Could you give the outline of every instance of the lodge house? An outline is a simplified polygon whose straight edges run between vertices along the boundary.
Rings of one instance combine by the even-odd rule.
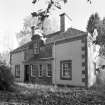
[[[51,34],[46,35],[46,40],[44,43],[43,41],[39,35],[34,33],[34,27],[32,27],[32,36],[31,41],[21,46],[14,50],[10,53],[10,58],[11,70],[14,76],[16,81],[19,82],[33,83],[53,85],[61,85],[80,86],[87,86],[89,85],[89,81],[88,76],[89,78],[88,67],[88,58],[87,37],[87,33],[70,27],[65,30],[66,26],[66,22],[65,22],[67,17],[66,17],[65,13],[64,13],[60,15],[60,30]]]

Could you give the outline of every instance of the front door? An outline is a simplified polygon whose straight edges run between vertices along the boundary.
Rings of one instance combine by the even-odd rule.
[[[25,67],[24,72],[24,82],[27,82],[25,83],[29,82],[30,77],[29,66],[30,65],[25,65],[24,69]]]

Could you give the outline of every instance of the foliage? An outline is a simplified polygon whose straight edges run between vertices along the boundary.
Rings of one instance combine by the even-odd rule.
[[[94,29],[96,29],[97,25],[98,24],[100,19],[97,13],[93,14],[89,17],[89,18],[87,26],[87,32],[88,32],[93,36]]]
[[[49,18],[48,20],[48,18],[53,7],[56,7],[57,9],[61,9],[60,1],[64,1],[65,4],[67,1],[68,0],[48,0],[47,4],[48,2],[48,4],[45,10],[42,9],[34,12],[33,11],[32,16],[28,16],[24,19],[23,26],[23,27],[20,32],[17,33],[16,36],[18,40],[20,46],[25,44],[26,43],[30,41],[31,37],[31,27],[33,23],[37,29],[38,28],[42,31],[43,29],[43,34],[45,34],[47,30],[46,26],[49,27],[50,27],[51,23],[50,25],[51,22]],[[38,4],[35,4],[41,0],[33,0],[33,2],[32,2],[35,6]],[[89,2],[90,2],[90,0],[86,0]]]
[[[1,62],[0,67],[0,90],[3,90],[12,91],[13,87],[12,89],[14,83],[14,79],[11,73],[10,68],[6,66]]]
[[[16,35],[17,38],[20,46],[28,42],[29,40],[30,42],[31,36],[31,25],[32,17],[31,16],[27,16],[24,20],[23,26],[22,30],[18,33]]]
[[[105,74],[104,76],[105,72],[105,71],[101,69],[102,70],[98,70],[96,74],[96,83],[90,88],[92,88],[96,91],[98,92],[96,93],[104,94],[105,92]]]
[[[41,9],[32,13],[33,18],[34,17],[38,17],[39,23],[39,24],[37,24],[39,28],[39,25],[41,25],[42,26],[41,29],[43,30],[43,24],[46,18],[48,18],[52,9],[52,7],[57,7],[55,8],[61,9],[60,1],[54,0],[49,0],[48,3],[48,4],[45,10]],[[33,0],[33,2],[31,3],[35,4],[40,0]],[[63,0],[64,2],[64,3],[68,0]]]
[[[96,39],[97,43],[98,44],[102,46],[103,45],[105,45],[105,19],[104,19],[101,21],[100,22],[97,26],[98,35]]]
[[[61,1],[64,5],[68,0],[47,0],[46,5],[47,3],[46,10],[45,8],[41,9],[38,10],[33,12],[32,15],[32,17],[38,17],[39,23],[38,25],[37,23],[37,27],[39,27],[40,24],[41,26],[42,31],[43,29],[44,21],[49,17],[51,12],[53,9],[53,7],[56,7],[58,9],[62,9]],[[40,0],[33,0],[32,3],[36,6],[39,1],[42,1]],[[88,2],[91,4],[91,0],[85,0]]]
[[[10,62],[10,55],[9,51],[5,51],[5,52],[0,53],[0,59],[3,63],[4,64],[8,66],[9,66]]]
[[[94,29],[96,29],[98,33],[98,36],[96,38],[95,44],[99,44],[102,48],[103,45],[105,45],[105,18],[102,20],[101,21],[97,13],[94,14],[92,14],[89,19],[88,21],[87,28],[87,32],[88,32],[93,36]]]
[[[32,104],[32,103],[36,105],[86,105],[84,104],[88,105],[92,105],[98,103],[99,105],[99,103],[103,105],[105,104],[105,98],[103,94],[96,93],[98,92],[92,89],[87,89],[80,87],[68,87],[64,86],[66,87],[49,86],[34,84],[35,85],[29,84],[20,84],[16,86],[19,88],[20,88],[20,94],[22,97],[23,95],[25,99],[29,100],[29,103]]]

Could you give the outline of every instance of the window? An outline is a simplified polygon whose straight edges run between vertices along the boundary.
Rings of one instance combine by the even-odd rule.
[[[41,63],[39,66],[39,77],[42,77],[43,75],[43,65]]]
[[[60,62],[61,68],[60,67],[61,70],[61,79],[67,79],[71,80],[72,78],[72,61],[70,60],[64,60],[66,61],[62,61]]]
[[[52,76],[52,71],[51,64],[47,64],[47,76],[50,77]]]
[[[31,76],[34,77],[36,76],[36,72],[38,71],[38,65],[36,64],[32,65],[31,66]]]
[[[38,41],[35,41],[33,45],[34,54],[39,54],[39,46]]]
[[[20,65],[15,65],[15,76],[16,78],[20,78]]]

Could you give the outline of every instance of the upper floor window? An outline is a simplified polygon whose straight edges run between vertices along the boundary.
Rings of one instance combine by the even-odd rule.
[[[39,54],[39,41],[38,40],[34,42],[33,46],[34,54]]]
[[[51,64],[47,64],[47,76],[50,77],[52,76],[52,71]]]
[[[20,65],[15,65],[15,76],[16,78],[20,78]]]
[[[65,60],[60,62],[61,68],[60,67],[61,71],[61,79],[67,79],[71,80],[72,78],[72,61],[70,60]]]

